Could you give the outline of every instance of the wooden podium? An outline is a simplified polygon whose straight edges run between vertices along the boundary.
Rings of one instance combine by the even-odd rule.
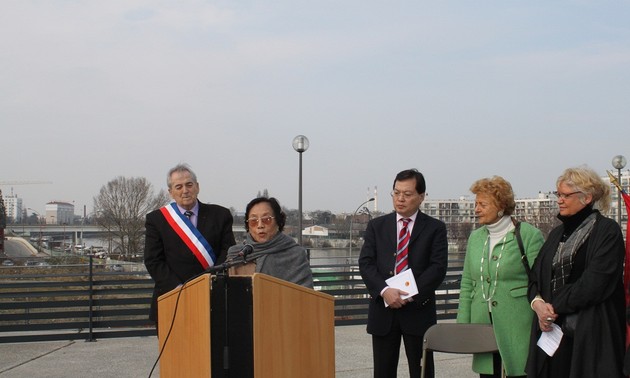
[[[334,316],[334,297],[263,274],[258,273],[251,276],[213,276],[205,274],[189,282],[182,290],[176,289],[158,298],[159,347],[163,350],[160,360],[160,377],[235,377],[239,378],[318,377],[335,377]],[[164,346],[171,324],[172,328]]]

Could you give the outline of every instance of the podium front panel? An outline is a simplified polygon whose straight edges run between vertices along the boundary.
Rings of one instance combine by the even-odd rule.
[[[256,274],[252,276],[211,276],[206,274],[192,281],[181,290],[181,296],[177,289],[159,297],[159,343],[163,346],[175,309],[177,315],[160,361],[160,377],[196,377],[281,378],[288,377],[319,378],[334,377],[335,371],[334,326],[334,297],[263,274]]]
[[[158,302],[158,337],[160,350],[164,349],[160,359],[160,377],[210,377],[210,371],[210,286],[210,275],[203,275],[193,280],[183,287],[176,289],[159,297]]]
[[[224,377],[229,370],[229,377],[241,377],[245,378],[254,376],[253,344],[252,291],[251,277],[236,276],[227,278],[227,288],[225,278],[214,276],[212,286],[211,313],[212,351],[212,377]]]

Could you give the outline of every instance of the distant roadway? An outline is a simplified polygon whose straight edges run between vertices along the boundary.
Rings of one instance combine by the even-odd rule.
[[[25,258],[37,257],[38,254],[35,248],[30,245],[27,241],[21,238],[17,237],[8,237],[5,241],[4,245],[5,251],[5,255],[9,258],[16,258],[20,259]]]

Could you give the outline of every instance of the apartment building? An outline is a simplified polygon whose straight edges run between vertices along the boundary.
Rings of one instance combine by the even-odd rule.
[[[3,195],[3,199],[5,207],[7,222],[21,222],[23,217],[23,211],[22,198],[17,197],[14,193],[10,195]]]
[[[48,202],[45,207],[46,217],[46,224],[72,224],[74,217],[74,205],[70,203],[62,202],[55,202]]]
[[[474,213],[474,204],[475,198],[472,194],[455,199],[433,199],[427,197],[420,207],[421,211],[446,223],[449,230],[449,239],[457,238],[453,233],[465,233],[478,227],[477,220]],[[515,199],[516,207],[513,215],[515,219],[530,223],[540,228],[543,234],[547,235],[549,231],[559,223],[556,217],[558,210],[557,198],[550,192],[539,192],[535,198],[525,198]],[[610,210],[602,214],[617,221],[619,205],[619,190],[611,182],[611,203]],[[622,171],[620,184],[625,191],[630,193],[630,170]],[[621,199],[621,227],[625,236],[628,218],[623,199]],[[609,176],[602,176],[603,182],[610,182]]]

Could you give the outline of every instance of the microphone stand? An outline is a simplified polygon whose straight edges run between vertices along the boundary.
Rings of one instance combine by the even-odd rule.
[[[229,346],[229,312],[228,308],[229,288],[229,269],[236,266],[243,265],[255,260],[255,259],[248,260],[246,255],[242,255],[242,259],[227,261],[219,265],[208,268],[205,272],[211,274],[216,273],[215,275],[222,278],[224,286],[224,314],[225,318],[224,333],[225,340],[223,350],[223,361],[224,377],[230,377]]]

